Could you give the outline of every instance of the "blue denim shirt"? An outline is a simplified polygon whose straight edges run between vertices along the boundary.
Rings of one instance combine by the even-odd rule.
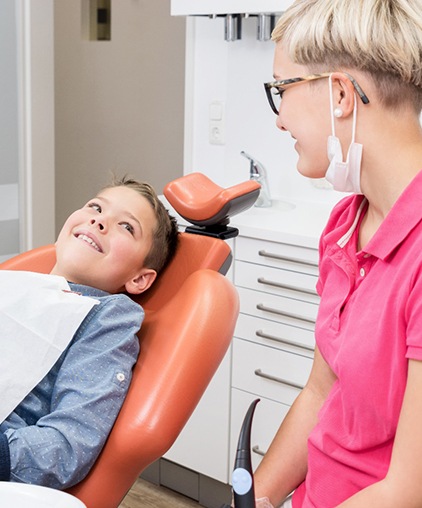
[[[7,418],[0,426],[0,479],[42,485],[60,489],[67,488],[81,481],[89,471],[99,454],[118,414],[130,384],[132,368],[139,354],[138,332],[144,316],[143,309],[124,294],[112,295],[91,287],[70,284],[72,290],[99,300],[100,304],[93,307],[80,326],[70,344],[47,375]]]

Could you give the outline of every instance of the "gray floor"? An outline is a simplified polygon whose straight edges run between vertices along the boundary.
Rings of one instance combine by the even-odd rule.
[[[119,508],[170,508],[199,508],[202,506],[196,502],[173,491],[164,487],[155,485],[147,481],[140,478],[137,481],[125,498]]]

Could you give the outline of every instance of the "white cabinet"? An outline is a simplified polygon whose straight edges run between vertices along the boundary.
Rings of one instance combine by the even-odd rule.
[[[293,403],[306,382],[312,365],[312,359],[307,357],[283,351],[273,347],[265,346],[245,340],[235,338],[233,345],[233,358],[232,387],[289,405]]]
[[[232,14],[236,13],[238,14],[279,13],[283,11],[294,2],[291,0],[171,0],[171,15],[205,15]]]
[[[257,398],[261,399],[255,410],[251,440],[253,467],[257,467],[288,410],[307,380],[312,366],[314,343],[314,330],[319,301],[315,288],[318,275],[318,253],[316,249],[243,237],[238,237],[236,241],[235,254],[234,280],[240,295],[240,312],[233,343],[231,393],[230,463],[234,462],[239,431],[245,414],[251,402]]]

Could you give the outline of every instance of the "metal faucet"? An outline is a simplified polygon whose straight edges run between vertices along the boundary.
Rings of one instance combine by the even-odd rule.
[[[250,179],[256,180],[261,186],[260,194],[255,203],[254,206],[259,207],[269,207],[272,205],[268,182],[267,173],[263,165],[257,160],[245,152],[241,150],[240,154],[245,157],[250,161]]]

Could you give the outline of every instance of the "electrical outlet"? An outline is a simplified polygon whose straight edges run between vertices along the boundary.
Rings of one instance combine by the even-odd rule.
[[[209,110],[209,140],[210,144],[223,145],[225,144],[225,106],[223,102],[218,101],[214,101],[210,103]]]

